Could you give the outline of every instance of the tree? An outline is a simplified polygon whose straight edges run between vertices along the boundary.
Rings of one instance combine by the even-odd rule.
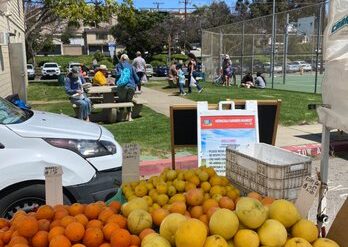
[[[120,45],[121,44],[126,45],[126,51],[131,57],[135,55],[136,51],[147,52],[151,54],[159,52],[163,49],[159,46],[161,42],[157,42],[163,34],[157,35],[148,30],[153,30],[154,26],[160,23],[166,18],[168,17],[168,13],[154,12],[140,11],[134,10],[134,16],[119,16],[118,20],[118,24],[112,27],[110,32],[114,37]]]
[[[25,20],[26,28],[25,33],[28,58],[33,58],[36,52],[42,48],[44,42],[37,42],[40,41],[44,41],[45,37],[51,38],[53,33],[57,31],[61,24],[66,20],[77,23],[81,21],[85,24],[91,24],[96,27],[101,22],[108,21],[112,15],[118,14],[126,9],[129,10],[128,6],[132,4],[132,0],[125,0],[119,5],[116,0],[37,0],[24,0],[25,14]],[[131,12],[126,14],[131,15]]]

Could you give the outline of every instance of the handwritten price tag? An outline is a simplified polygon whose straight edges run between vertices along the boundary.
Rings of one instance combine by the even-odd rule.
[[[44,174],[46,176],[51,176],[62,175],[63,173],[62,167],[60,166],[51,166],[49,167],[45,167]]]
[[[307,218],[310,209],[319,191],[321,183],[318,179],[308,176],[304,178],[304,180],[297,198],[296,205],[300,213],[303,218]]]

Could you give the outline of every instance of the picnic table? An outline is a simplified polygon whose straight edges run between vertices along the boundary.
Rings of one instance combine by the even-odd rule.
[[[92,108],[94,111],[91,116],[91,121],[100,122],[98,121],[113,123],[118,120],[122,122],[125,108],[134,106],[133,102],[118,102],[117,91],[117,86],[94,86],[86,89],[88,95],[92,102]],[[99,109],[103,110],[100,112],[94,112]]]

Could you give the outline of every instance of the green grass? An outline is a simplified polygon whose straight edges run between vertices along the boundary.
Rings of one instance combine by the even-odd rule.
[[[63,100],[67,100],[67,96],[64,90],[64,87],[60,86],[59,86],[57,82],[29,82],[28,91],[28,100],[31,101],[42,101]]]
[[[212,85],[209,81],[203,84],[205,90],[200,94],[198,94],[196,89],[193,89],[193,93],[184,97],[196,101],[207,101],[210,103],[217,103],[226,100],[227,98],[232,99],[261,100],[275,100],[280,99],[282,100],[280,116],[280,124],[287,126],[293,125],[306,124],[317,122],[317,115],[316,111],[308,110],[308,104],[312,103],[316,103],[320,104],[322,100],[321,95],[317,94],[297,92],[281,90],[264,89],[264,90],[240,88],[234,87],[227,88],[225,87]],[[167,83],[163,81],[150,81],[150,83],[146,86],[151,88],[166,92],[177,92],[179,89],[171,89],[167,88]]]

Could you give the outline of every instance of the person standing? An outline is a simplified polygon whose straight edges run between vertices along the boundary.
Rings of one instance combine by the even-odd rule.
[[[183,65],[179,64],[176,66],[177,70],[178,81],[179,89],[179,93],[182,97],[183,96],[187,94],[184,92],[185,79],[185,75],[183,71],[182,70],[182,66]]]
[[[78,112],[77,117],[80,119],[84,120],[89,121],[89,117],[91,113],[91,102],[90,100],[84,92],[83,89],[83,85],[85,82],[84,78],[81,76],[80,72],[80,68],[76,67],[72,67],[71,71],[67,76],[65,82],[65,90],[69,97],[70,102],[73,104],[77,105],[78,109]]]
[[[120,63],[117,64],[116,68],[116,72],[119,76],[119,78],[117,82],[117,92],[119,97],[118,101],[121,102],[132,102],[134,94],[136,89],[136,85],[141,83],[139,78],[134,67],[130,64],[129,65],[129,60],[128,55],[124,54],[123,54],[120,59]],[[127,121],[133,121],[132,116],[132,108],[128,106],[127,111],[127,118],[126,116]]]
[[[230,86],[230,79],[232,75],[230,59],[229,55],[225,55],[225,57],[223,61],[222,66],[223,74],[224,86]]]
[[[137,51],[136,53],[136,57],[133,61],[132,65],[134,66],[137,75],[140,80],[140,82],[137,87],[138,87],[138,89],[141,93],[141,80],[142,82],[144,75],[145,77],[146,68],[146,64],[145,60],[142,57],[142,55],[140,51]]]
[[[170,67],[169,70],[168,76],[169,86],[172,87],[176,87],[177,83],[178,72],[177,71],[177,63],[175,60]]]
[[[188,55],[189,59],[188,68],[188,93],[189,93],[193,92],[191,88],[194,84],[196,88],[197,86],[198,93],[200,93],[204,90],[203,89],[199,84],[196,79],[196,78],[197,60],[195,55],[193,53],[189,53]]]

